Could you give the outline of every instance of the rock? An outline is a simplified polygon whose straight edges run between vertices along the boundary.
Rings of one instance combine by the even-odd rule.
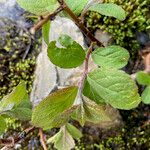
[[[37,60],[37,65],[35,75],[36,77],[34,82],[33,89],[31,95],[31,100],[33,103],[34,106],[36,104],[48,95],[48,94],[56,88],[54,87],[61,86],[63,87],[69,84],[67,80],[71,75],[73,73],[74,69],[62,69],[53,65],[47,56],[47,46],[43,40],[43,42],[42,51],[39,56]],[[50,41],[57,40],[61,33],[62,34],[67,34],[71,36],[72,38],[83,46],[84,46],[83,37],[82,33],[81,33],[76,25],[69,19],[65,18],[57,17],[51,24],[50,37]],[[46,72],[46,73],[44,72],[45,70]]]
[[[113,40],[112,35],[106,32],[99,29],[97,31],[96,29],[95,35],[96,39],[97,39],[102,43],[103,43],[104,46],[108,46],[111,42],[112,43]]]
[[[27,28],[31,26],[33,24],[29,21],[28,22],[26,17],[25,18],[26,13],[25,15],[25,10],[24,10],[20,7],[16,1],[17,0],[0,0],[0,17],[2,18],[6,18],[11,20],[15,22],[22,27]],[[31,19],[28,19],[28,21],[29,20]]]

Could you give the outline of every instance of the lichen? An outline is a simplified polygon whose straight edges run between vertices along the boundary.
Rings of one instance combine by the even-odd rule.
[[[128,49],[131,53],[132,54],[136,53],[140,46],[137,40],[136,39],[136,33],[145,31],[144,32],[150,28],[150,20],[148,16],[148,14],[149,10],[148,5],[150,2],[149,0],[104,0],[105,3],[115,3],[123,7],[126,12],[126,18],[124,21],[120,21],[116,19],[109,17],[98,14],[100,13],[94,12],[90,12],[88,13],[86,18],[87,26],[88,26],[90,30],[95,31],[96,29],[100,29],[105,31],[109,33],[113,36],[114,42],[118,45],[122,46]]]

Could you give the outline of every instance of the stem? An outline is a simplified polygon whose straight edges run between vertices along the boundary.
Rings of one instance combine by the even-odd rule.
[[[53,20],[57,14],[58,14],[63,10],[67,12],[67,13],[72,19],[79,28],[88,39],[92,42],[97,43],[95,44],[101,47],[104,47],[102,43],[96,39],[93,35],[88,29],[89,28],[86,28],[82,20],[77,17],[67,5],[63,0],[58,0],[58,1],[60,4],[60,6],[55,12],[44,17],[36,24],[30,29],[31,34],[36,34],[34,33],[42,27],[42,26],[50,20]]]
[[[42,129],[41,128],[39,129],[40,141],[42,146],[44,150],[48,150],[47,146],[46,146],[44,134]]]
[[[5,139],[0,139],[0,145],[4,145],[6,146],[2,148],[5,149],[9,149],[13,147],[14,147],[14,145],[26,137],[27,135],[35,130],[35,127],[32,127],[28,128],[22,132],[16,137],[12,137]]]
[[[150,75],[150,53],[148,49],[148,54],[145,55],[147,56],[144,55],[144,65],[145,67],[144,72]],[[136,74],[138,73],[133,73],[135,74],[131,74],[131,78],[134,80],[136,80]],[[146,52],[147,53],[147,50]]]
[[[103,44],[95,38],[91,32],[86,28],[82,21],[82,20],[79,19],[72,11],[63,0],[61,0],[61,3],[60,0],[57,1],[61,4],[59,5],[62,5],[64,9],[64,11],[68,12],[67,13],[72,19],[83,33],[90,41],[96,43],[98,46],[103,47]]]
[[[46,23],[50,20],[53,20],[58,13],[59,13],[64,9],[62,5],[54,12],[55,13],[49,14],[46,16],[42,18],[41,19],[41,20],[30,29],[31,34],[36,34],[34,33],[38,30]]]
[[[150,74],[150,53],[148,53],[145,58],[145,70],[144,71],[149,74]]]
[[[82,77],[81,76],[81,81],[80,81],[78,86],[79,88],[78,94],[78,98],[81,98],[82,96],[83,89],[84,87],[84,83],[88,73],[88,68],[90,67],[88,67],[90,55],[91,55],[93,48],[93,47],[95,43],[92,42],[87,52],[85,60],[85,65]]]

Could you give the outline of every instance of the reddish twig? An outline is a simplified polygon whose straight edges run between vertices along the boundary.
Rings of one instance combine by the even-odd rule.
[[[42,146],[44,150],[48,150],[47,146],[46,146],[44,134],[42,129],[41,128],[39,129],[40,141]]]
[[[144,71],[149,74],[150,74],[150,53],[149,53],[145,56],[145,60],[144,58],[145,62],[144,60],[145,66],[145,70]]]
[[[38,30],[46,23],[50,20],[53,20],[57,14],[58,14],[63,10],[67,12],[67,13],[72,19],[83,33],[91,42],[95,42],[97,45],[101,47],[102,46],[104,45],[94,37],[92,33],[88,30],[88,27],[87,29],[81,19],[78,18],[67,5],[63,0],[58,0],[59,4],[60,2],[60,7],[53,13],[41,18],[41,20],[31,28],[30,32],[33,34]]]
[[[82,77],[81,76],[81,81],[80,81],[78,86],[79,88],[78,97],[81,98],[82,96],[83,89],[84,87],[84,83],[88,73],[88,70],[89,66],[88,68],[89,63],[89,59],[93,49],[93,47],[95,43],[92,42],[87,52],[85,60],[85,65]]]
[[[2,148],[4,149],[9,149],[13,147],[14,147],[14,145],[26,137],[29,133],[34,132],[32,131],[36,128],[35,127],[31,127],[29,128],[28,128],[19,134],[18,136],[14,137],[10,137],[6,139],[0,139],[0,145],[4,145],[5,147]]]
[[[143,71],[148,74],[150,74],[150,45],[146,46],[142,51],[143,52],[139,52],[141,53],[139,54],[142,58],[144,62],[145,69]],[[136,80],[136,73],[132,74],[131,73],[131,78],[134,80]],[[139,62],[137,63],[135,68],[137,68],[137,67],[139,64]]]
[[[38,23],[33,26],[30,30],[31,34],[36,34],[34,33],[38,30],[46,23],[50,20],[53,20],[57,14],[61,12],[63,10],[63,6],[61,5],[54,13],[50,14],[49,14],[46,16],[42,17]]]
[[[86,28],[81,19],[78,18],[67,5],[63,0],[60,1],[62,2],[59,2],[59,0],[58,1],[63,7],[65,12],[66,10],[67,13],[72,19],[83,33],[90,41],[97,44],[98,46],[103,47],[103,44],[95,38],[91,32]]]
[[[150,125],[150,120],[147,120],[146,123],[145,121],[141,127],[142,128],[146,127],[146,126]]]

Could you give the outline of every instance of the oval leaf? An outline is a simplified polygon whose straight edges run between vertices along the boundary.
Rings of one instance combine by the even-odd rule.
[[[150,104],[150,86],[147,86],[145,90],[143,92],[141,97],[143,102],[143,103],[148,104]]]
[[[48,56],[53,64],[62,68],[74,68],[79,66],[84,62],[85,56],[85,52],[81,46],[76,42],[72,40],[69,36],[65,35],[62,35],[59,39],[59,43],[63,46],[65,47],[63,48],[58,48],[56,45],[56,41],[53,41],[49,44],[48,49]]]
[[[130,56],[129,55],[128,51],[125,49],[119,46],[110,46],[103,48],[99,48],[93,51],[95,52],[92,53],[92,57],[94,61],[97,65],[99,65],[103,67],[111,68],[115,68],[119,69],[123,67],[127,64],[128,61]]]
[[[150,75],[142,71],[138,72],[136,75],[136,79],[139,84],[144,85],[150,85]]]
[[[65,112],[63,111],[67,111],[73,104],[76,97],[77,91],[77,87],[69,87],[57,91],[51,94],[36,106],[33,110],[32,120],[32,124],[37,127],[40,127],[46,130],[52,128],[56,122],[58,116],[58,118]]]
[[[107,69],[101,68],[103,69],[98,69],[90,73],[89,74],[87,78],[88,81],[90,85],[105,101],[105,102],[109,104],[115,108],[128,110],[134,108],[138,106],[138,105],[141,101],[138,93],[138,89],[135,83],[130,77],[130,76],[125,73],[122,71],[114,69]]]
[[[111,3],[105,3],[101,4],[95,4],[90,7],[89,10],[98,12],[99,13],[103,15],[114,17],[120,20],[124,20],[126,16],[125,13],[125,11],[119,6],[115,4]]]
[[[40,16],[41,15],[45,15],[49,13],[51,13],[56,10],[59,6],[59,2],[58,4],[57,0],[17,0],[17,1],[21,7],[30,12]]]

